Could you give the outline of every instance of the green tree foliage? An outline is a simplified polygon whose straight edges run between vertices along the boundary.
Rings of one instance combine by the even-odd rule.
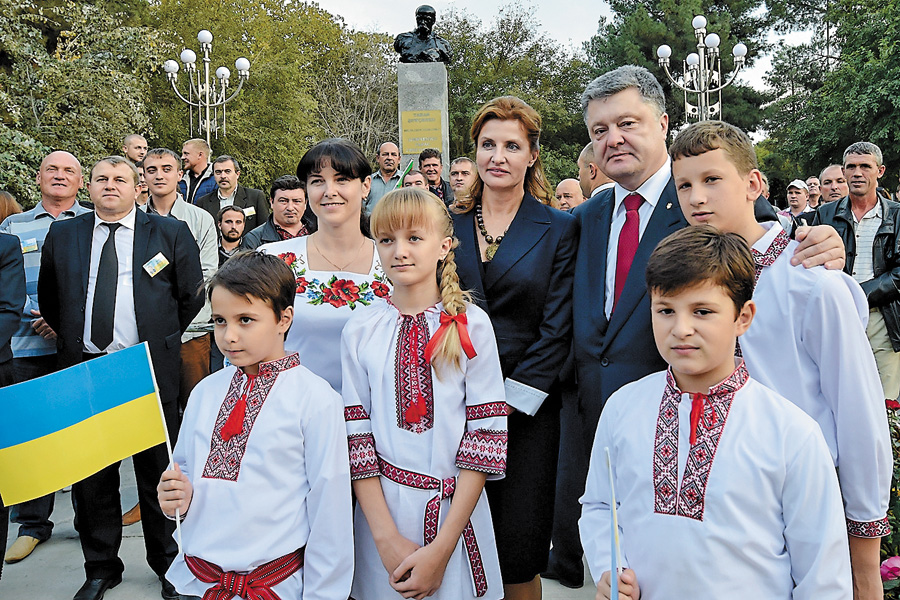
[[[32,183],[42,155],[50,148],[67,149],[86,163],[109,153],[118,147],[124,134],[149,129],[148,107],[149,89],[146,75],[158,62],[159,40],[157,34],[139,25],[139,6],[126,3],[74,1],[2,0],[0,14],[0,135],[5,149],[0,156],[0,182],[15,191],[26,204],[32,204],[38,194]],[[12,144],[13,153],[6,151],[7,143]]]
[[[696,52],[696,40],[691,23],[694,16],[704,14],[708,20],[707,31],[720,35],[724,78],[733,65],[731,54],[734,45],[740,41],[748,46],[747,65],[751,64],[756,56],[767,49],[765,36],[769,18],[763,8],[763,0],[612,0],[610,4],[614,17],[600,21],[598,33],[584,45],[594,77],[622,65],[639,65],[648,68],[662,84],[667,94],[667,110],[670,116],[670,131],[677,130],[685,121],[683,93],[671,84],[656,59],[656,49],[664,43],[672,48],[671,68],[674,76],[679,77],[682,71],[681,62],[690,52]],[[769,99],[762,93],[746,85],[731,85],[723,93],[723,118],[746,131],[756,131],[763,117],[760,107]]]
[[[838,57],[829,70],[820,69],[821,85],[812,89],[807,85],[781,90],[782,97],[771,108],[768,125],[771,137],[785,153],[793,157],[805,172],[813,173],[832,162],[840,162],[843,150],[855,141],[863,140],[877,143],[883,151],[888,171],[882,182],[887,187],[895,186],[900,165],[900,40],[900,22],[897,18],[900,0],[838,0],[829,5],[828,19],[836,24],[835,41]],[[818,82],[813,75],[807,75],[815,86]],[[802,55],[805,50],[791,50]],[[800,82],[805,84],[801,69]]]
[[[469,136],[472,119],[482,105],[493,98],[504,95],[514,95],[524,100],[538,111],[543,121],[541,144],[542,161],[552,184],[577,174],[576,157],[588,139],[579,104],[580,95],[589,78],[588,67],[581,57],[573,55],[541,31],[533,10],[518,4],[509,4],[501,9],[493,22],[487,25],[466,10],[450,9],[438,19],[438,33],[452,44],[454,60],[449,69],[450,152],[453,158],[464,155],[474,156],[474,145]]]
[[[387,140],[395,140],[399,138],[397,76],[398,55],[393,51],[393,39],[389,35],[344,31],[342,35],[342,43],[326,72],[315,80],[316,115],[325,137],[345,137],[359,145],[367,156],[374,156],[378,145]]]
[[[213,33],[211,73],[222,64],[232,70],[231,90],[238,84],[233,62],[242,55],[251,61],[250,77],[237,98],[227,105],[227,134],[212,140],[212,154],[228,154],[238,157],[243,163],[242,184],[267,189],[273,178],[294,172],[302,154],[325,133],[316,118],[318,104],[315,83],[343,53],[342,25],[326,12],[313,5],[277,0],[222,1],[202,0],[163,0],[150,8],[153,22],[174,49],[169,58],[176,59],[182,48],[191,48],[200,55],[198,62],[202,69],[202,57],[196,35],[203,28]],[[189,135],[187,106],[175,97],[163,75],[159,73],[154,80],[154,98],[158,109],[153,116],[154,129],[159,133],[151,142],[179,151]],[[178,74],[179,89],[186,90],[186,75],[183,69]]]

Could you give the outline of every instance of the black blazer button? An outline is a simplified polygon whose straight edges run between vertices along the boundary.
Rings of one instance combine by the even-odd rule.
[[[82,343],[82,341],[83,341],[81,337],[77,337],[76,339],[76,343]]]
[[[609,362],[608,358],[604,357],[603,357],[600,362],[600,363],[602,367],[607,367],[609,364]]]

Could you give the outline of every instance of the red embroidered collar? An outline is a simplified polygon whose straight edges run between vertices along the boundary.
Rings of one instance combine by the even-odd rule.
[[[295,352],[278,359],[271,361],[259,363],[259,367],[258,376],[267,377],[275,376],[279,373],[300,365],[299,355]],[[238,369],[244,377],[251,377],[244,372],[242,368]]]
[[[707,395],[711,398],[716,399],[732,394],[743,387],[749,378],[749,374],[742,359],[730,376],[717,384],[711,386]],[[679,389],[672,373],[671,366],[666,371],[666,385],[669,392],[680,396],[685,393]]]

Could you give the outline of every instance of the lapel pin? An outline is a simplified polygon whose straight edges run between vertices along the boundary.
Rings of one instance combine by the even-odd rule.
[[[667,203],[666,207],[667,209],[671,209],[672,205],[671,201],[670,203]]]

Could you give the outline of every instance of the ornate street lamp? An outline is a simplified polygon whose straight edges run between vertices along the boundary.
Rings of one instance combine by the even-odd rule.
[[[197,115],[197,137],[205,136],[207,143],[210,144],[213,130],[218,140],[220,129],[223,137],[226,133],[226,112],[225,105],[238,95],[244,83],[249,77],[250,62],[245,58],[238,58],[235,62],[239,80],[237,87],[231,95],[226,96],[231,73],[227,67],[221,66],[214,71],[219,84],[214,79],[210,82],[210,56],[213,36],[209,30],[201,30],[196,37],[200,43],[203,56],[203,77],[196,65],[197,57],[195,52],[187,48],[181,52],[180,57],[188,77],[187,98],[177,88],[177,74],[180,66],[174,59],[165,61],[163,68],[172,87],[178,98],[189,105],[190,136],[195,135],[194,120],[195,108]],[[221,106],[221,121],[218,113]]]
[[[706,32],[707,19],[700,14],[691,21],[697,41],[697,52],[689,54],[684,61],[682,84],[669,72],[669,62],[672,52],[671,46],[661,45],[657,50],[658,62],[665,72],[669,80],[685,93],[685,109],[688,119],[702,120],[721,119],[721,91],[733,82],[744,65],[747,49],[746,45],[739,43],[733,47],[734,69],[726,82],[722,84],[721,63],[719,48],[721,40],[718,34]],[[688,94],[697,94],[697,105],[688,102]],[[718,100],[711,104],[710,97],[718,93]]]

